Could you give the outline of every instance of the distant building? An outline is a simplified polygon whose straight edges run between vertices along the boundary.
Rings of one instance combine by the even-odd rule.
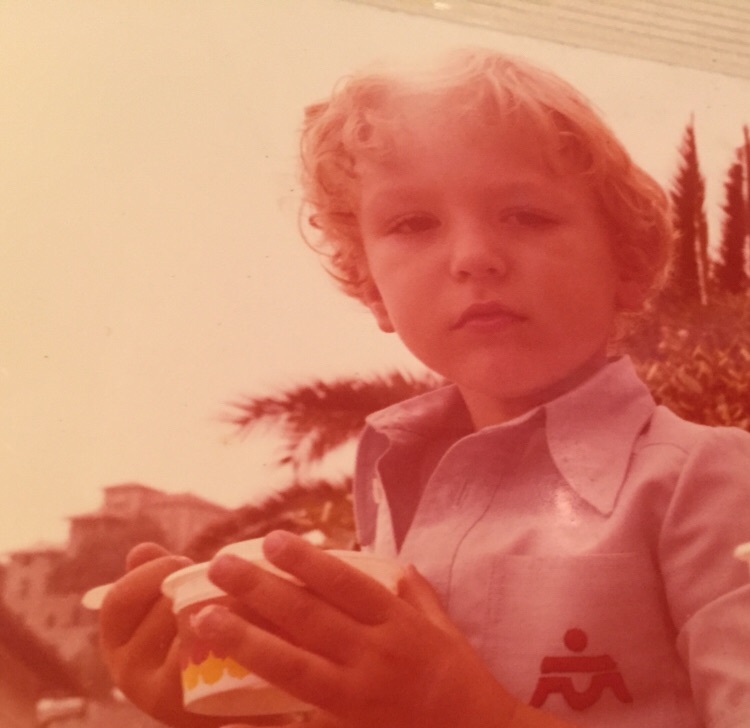
[[[72,660],[91,642],[92,631],[95,626],[95,617],[81,606],[79,594],[57,592],[49,589],[49,577],[67,556],[64,548],[51,546],[41,546],[14,552],[8,555],[8,562],[5,567],[4,586],[2,596],[5,605],[37,635],[55,646],[63,659]]]
[[[100,659],[97,644],[97,616],[81,606],[81,593],[94,584],[85,582],[104,570],[106,576],[95,583],[115,579],[124,570],[124,557],[128,548],[139,540],[156,540],[172,551],[183,552],[188,541],[217,519],[225,518],[229,510],[199,497],[185,493],[169,494],[138,483],[125,483],[104,487],[102,505],[97,511],[71,516],[67,543],[63,545],[41,545],[15,551],[7,555],[0,571],[0,599],[16,625],[21,626],[37,639],[52,645],[62,661],[70,665],[90,694],[105,695],[110,685]],[[6,664],[0,661],[0,683],[5,682]],[[3,721],[0,713],[0,728],[9,728],[14,724]],[[126,709],[114,705],[113,710],[128,713]]]
[[[37,721],[37,703],[43,698],[54,698],[59,699],[72,696],[83,696],[85,690],[69,667],[65,665],[50,645],[46,644],[20,621],[7,607],[0,603],[0,727],[5,728],[35,728],[39,725]]]
[[[104,502],[100,511],[89,516],[107,516],[118,517],[130,520],[146,515],[155,521],[163,530],[167,540],[166,546],[172,551],[182,552],[190,541],[213,521],[225,517],[230,513],[229,509],[223,507],[190,493],[169,494],[138,483],[125,483],[104,487]]]

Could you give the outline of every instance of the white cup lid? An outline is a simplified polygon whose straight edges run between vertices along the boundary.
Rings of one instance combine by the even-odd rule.
[[[207,575],[209,563],[205,562],[186,567],[167,576],[162,585],[162,592],[172,600],[175,613],[190,605],[226,595],[225,593],[210,581]],[[397,583],[402,573],[402,565],[392,560],[384,559],[366,552],[339,550],[329,550],[327,552],[369,575],[395,593]],[[252,562],[278,575],[296,582],[295,578],[276,568],[265,559],[262,549],[263,537],[226,545],[218,551],[217,555],[230,554]]]
[[[161,587],[162,593],[173,601],[173,611],[177,613],[189,605],[224,596],[225,592],[211,582],[207,575],[209,563],[205,562],[186,567],[167,576],[162,583]]]

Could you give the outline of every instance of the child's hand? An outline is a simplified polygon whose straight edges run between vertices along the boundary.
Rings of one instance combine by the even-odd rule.
[[[218,728],[229,724],[230,718],[200,716],[186,712],[183,707],[177,650],[177,633],[170,602],[161,594],[161,583],[167,575],[190,564],[190,559],[170,554],[157,544],[146,543],[136,546],[128,555],[126,565],[127,574],[115,584],[105,598],[100,614],[100,641],[105,660],[117,685],[133,703],[147,713],[169,725],[181,728]],[[243,726],[282,726],[288,723],[287,717],[274,718],[244,719]],[[304,724],[310,728],[335,728],[335,724],[326,722]]]
[[[132,702],[147,713],[169,724],[198,728],[221,725],[221,721],[186,714],[183,708],[176,642],[176,625],[169,602],[161,593],[161,583],[167,575],[191,563],[188,559],[170,554],[157,544],[139,544],[128,554],[126,575],[116,582],[105,598],[100,613],[100,642],[104,658],[117,685]]]
[[[239,600],[243,618],[220,606],[207,607],[195,617],[195,628],[207,639],[218,643],[259,675],[340,719],[340,726],[406,728],[456,728],[499,728],[507,726],[518,702],[500,686],[444,612],[431,588],[414,569],[407,569],[396,596],[369,577],[293,535],[275,531],[264,543],[267,558],[276,566],[298,578],[306,589],[236,557],[224,556],[214,561],[209,573],[214,582]],[[267,624],[277,635],[262,629],[256,624]]]

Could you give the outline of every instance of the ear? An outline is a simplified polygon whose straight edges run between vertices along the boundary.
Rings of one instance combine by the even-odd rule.
[[[616,291],[616,303],[619,309],[623,311],[638,311],[643,305],[646,299],[646,292],[644,286],[641,282],[631,278],[622,278],[618,280]]]
[[[393,333],[395,330],[381,296],[374,283],[369,282],[364,290],[363,299],[365,305],[369,308],[373,315],[379,328],[386,333]]]

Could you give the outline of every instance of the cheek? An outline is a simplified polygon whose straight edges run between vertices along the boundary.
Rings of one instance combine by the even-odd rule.
[[[618,267],[608,241],[600,239],[587,250],[583,250],[569,275],[571,288],[574,290],[579,289],[585,294],[603,301],[615,301],[619,279]]]
[[[416,314],[424,305],[420,302],[423,298],[419,292],[419,276],[412,276],[407,266],[382,253],[371,255],[368,263],[370,283],[365,302],[375,318],[380,329],[388,333],[396,332],[400,334],[413,328]]]
[[[412,294],[416,292],[421,282],[420,272],[414,266],[410,266],[410,261],[403,255],[399,256],[387,250],[379,250],[375,253],[371,253],[368,259],[369,270],[371,279],[381,298],[389,310],[399,308],[408,303]]]
[[[636,312],[641,310],[645,303],[647,296],[647,286],[639,281],[622,279],[617,282],[616,302],[619,310],[627,312]]]
[[[555,270],[550,269],[541,284],[542,289],[537,302],[547,310],[551,322],[573,335],[587,336],[601,334],[602,330],[610,325],[617,309],[617,281],[613,267],[607,266],[600,266],[591,261],[580,260],[578,264],[563,266]]]
[[[361,299],[373,315],[378,326],[381,330],[387,333],[392,333],[395,329],[389,313],[389,308],[386,303],[386,299],[376,282],[369,265],[365,275],[366,281],[361,292]],[[363,275],[361,271],[359,275]]]

